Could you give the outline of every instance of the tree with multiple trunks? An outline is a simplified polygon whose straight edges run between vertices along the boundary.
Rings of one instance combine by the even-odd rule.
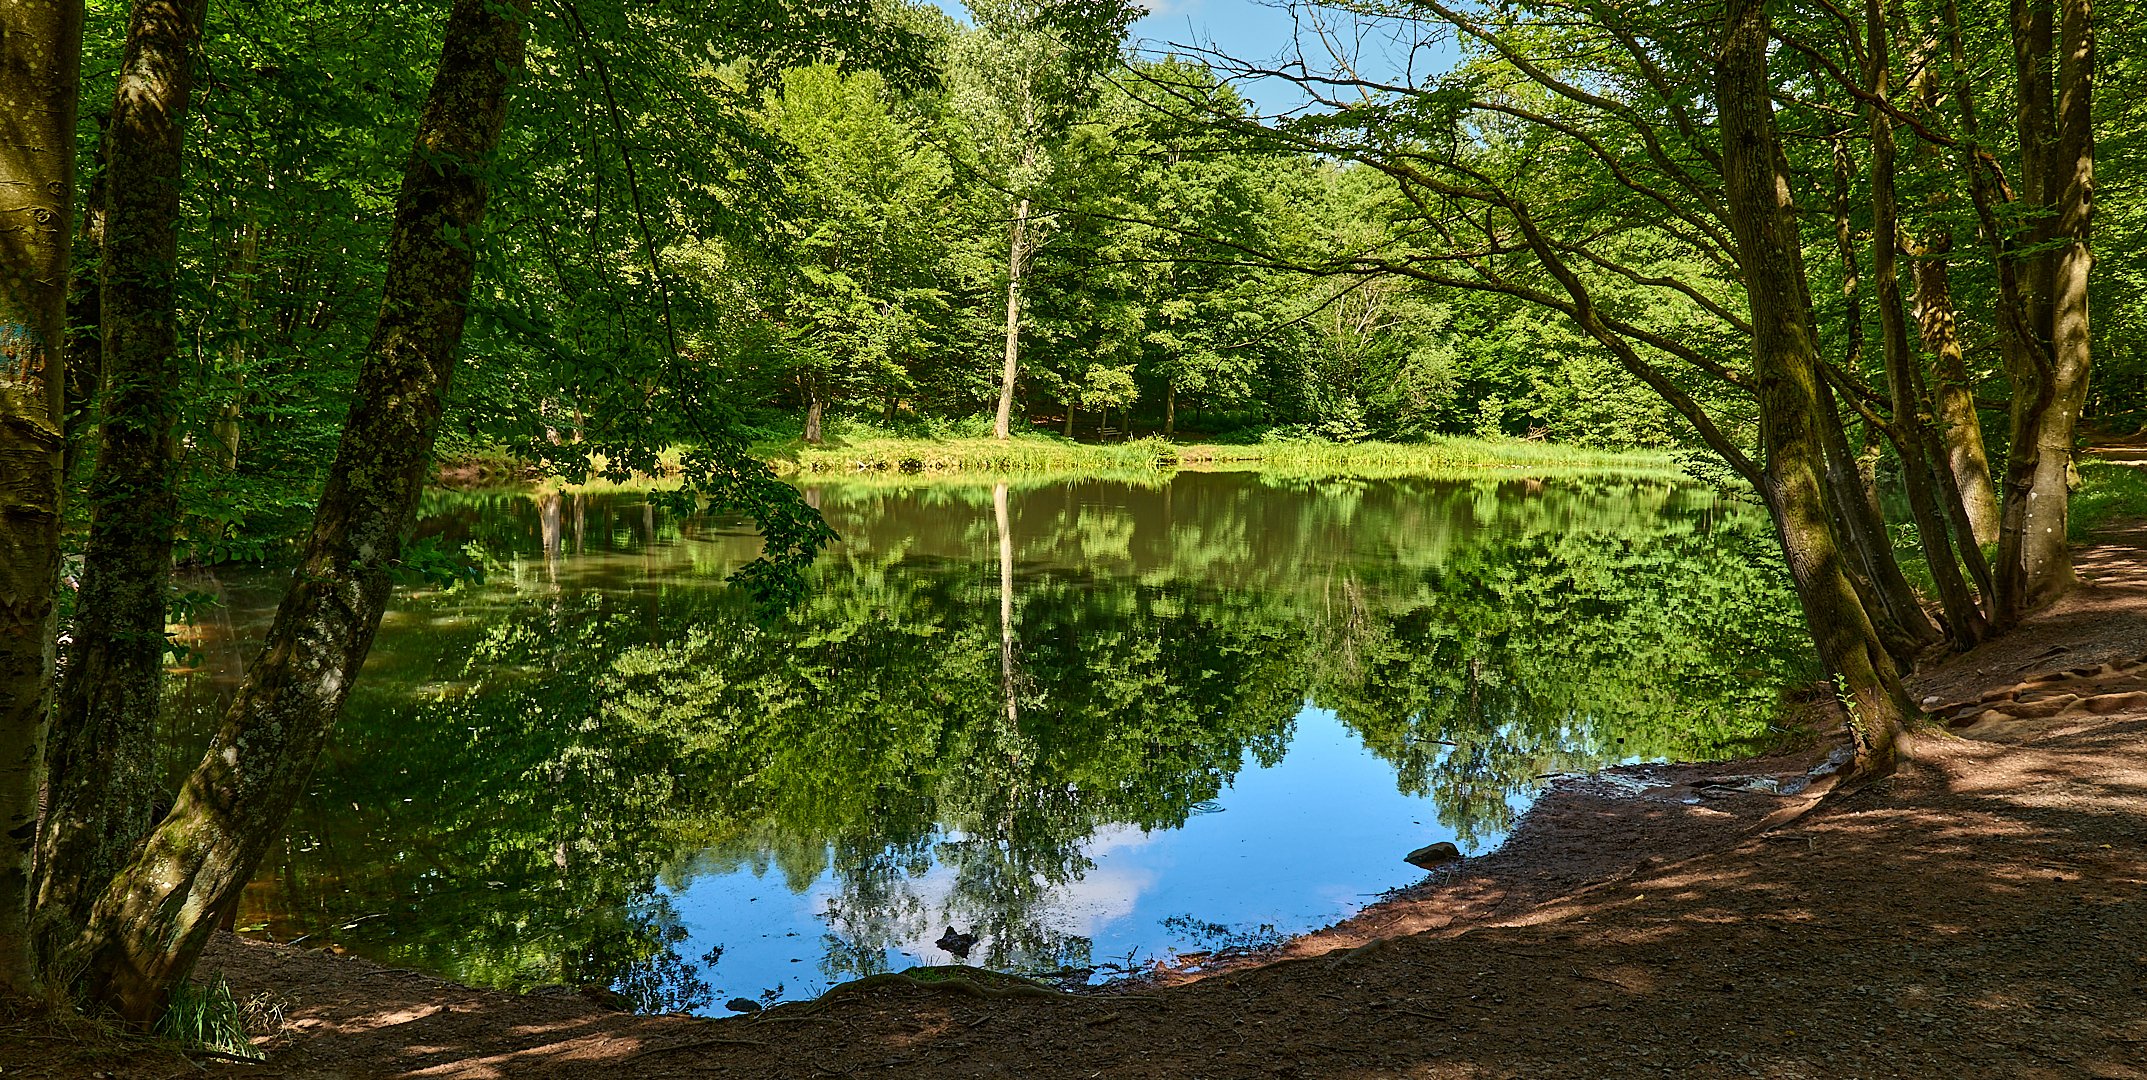
[[[1775,15],[1759,0],[1633,8],[1551,1],[1486,8],[1430,0],[1410,10],[1349,2],[1322,5],[1392,29],[1393,40],[1427,42],[1451,34],[1465,61],[1437,78],[1374,79],[1357,59],[1276,66],[1221,62],[1236,75],[1291,81],[1321,108],[1259,126],[1207,109],[1210,119],[1306,153],[1337,157],[1385,178],[1391,226],[1383,242],[1314,259],[1269,256],[1269,264],[1327,276],[1408,279],[1436,289],[1493,293],[1557,312],[1677,411],[1692,433],[1756,490],[1772,513],[1812,636],[1842,698],[1863,770],[1890,768],[1897,736],[1919,718],[1900,681],[1922,650],[1941,641],[1966,649],[2066,585],[2065,475],[2085,387],[2087,237],[2091,210],[2093,35],[2087,6],[2019,0],[2014,7],[2012,110],[2019,119],[2017,189],[1980,131],[1957,4],[1919,20],[1914,51],[1890,46],[1911,24],[1905,11],[1871,0],[1862,11]],[[1958,385],[1938,281],[1923,287],[1925,363],[1913,356],[1899,254],[1915,240],[1902,226],[1900,138],[1934,149],[1908,159],[1930,173],[1924,188],[1966,187],[1988,249],[2011,397],[1995,556],[1984,551],[1990,516],[1974,493],[1975,430],[1930,389]],[[1898,563],[1886,522],[1849,431],[1892,448],[1939,608],[1935,623]],[[1861,279],[1868,264],[1881,344],[1876,373],[1866,357]],[[1818,302],[1819,268],[1838,258],[1846,311],[1836,316]],[[1935,118],[1933,81],[1957,88],[1951,113]],[[1869,233],[1869,263],[1857,248],[1858,223]],[[1182,94],[1158,104],[1199,112]],[[1895,87],[1923,85],[1924,104]]]

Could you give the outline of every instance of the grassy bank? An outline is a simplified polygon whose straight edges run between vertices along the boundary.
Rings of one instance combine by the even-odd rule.
[[[2069,537],[2076,542],[2086,541],[2106,526],[2125,519],[2147,519],[2147,468],[2087,458],[2078,465],[2081,483],[2070,504],[2068,526]]]
[[[1596,471],[1675,472],[1675,464],[1668,455],[1612,452],[1509,439],[1440,438],[1412,443],[1285,441],[1238,444],[1173,442],[1152,438],[1113,443],[1084,443],[1048,436],[1027,434],[1003,441],[986,438],[905,439],[884,437],[832,439],[818,446],[796,441],[758,446],[754,449],[782,471],[820,475],[848,475],[877,473],[1114,474],[1200,467],[1252,467],[1324,474],[1416,474],[1481,469],[1502,469],[1536,472]]]

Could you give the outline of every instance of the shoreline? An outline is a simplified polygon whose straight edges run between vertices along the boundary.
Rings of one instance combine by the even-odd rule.
[[[1313,477],[1388,478],[1467,478],[1490,474],[1527,478],[1603,475],[1674,481],[1689,479],[1674,456],[1665,452],[1600,450],[1512,438],[1439,437],[1411,443],[1294,441],[1237,444],[1140,439],[1122,443],[1082,443],[1049,436],[1025,435],[1005,442],[989,439],[833,439],[814,447],[798,441],[755,444],[750,452],[784,478],[799,483],[858,481],[901,483],[1037,482],[1090,479],[1143,481],[1166,478],[1178,472],[1256,471]],[[473,452],[441,457],[436,482],[445,487],[464,490],[532,484],[582,491],[659,488],[676,485],[676,452],[664,453],[664,472],[621,482],[593,478],[580,484],[565,484],[534,472],[528,464],[503,454]]]
[[[1017,995],[893,980],[747,1017],[717,1019],[613,1013],[592,995],[495,993],[322,952],[219,937],[201,975],[223,974],[241,996],[272,995],[282,1024],[262,1038],[269,1069],[184,1058],[170,1043],[66,1034],[78,1052],[45,1073],[60,1080],[164,1080],[180,1068],[281,1077],[813,1077],[897,1070],[910,1075],[1067,1077],[1408,1076],[1901,1075],[2146,1076],[2135,1051],[2147,1038],[2147,959],[2128,947],[2147,936],[2147,604],[2147,525],[2133,525],[2078,553],[2091,586],[2034,615],[2020,631],[1930,666],[1910,683],[1941,720],[1915,736],[1901,772],[1851,790],[1778,796],[1748,789],[1745,776],[1791,777],[1827,753],[1831,740],[1736,763],[1625,766],[1555,783],[1498,851],[1452,865],[1337,924],[1265,952],[1102,993]],[[56,1021],[12,1017],[0,1026],[0,1064],[52,1063]]]

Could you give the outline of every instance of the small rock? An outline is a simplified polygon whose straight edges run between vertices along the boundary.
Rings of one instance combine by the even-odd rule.
[[[1405,856],[1405,861],[1422,869],[1430,870],[1463,857],[1457,846],[1451,842],[1438,842],[1412,851]]]
[[[735,997],[725,1002],[725,1007],[733,1012],[752,1014],[762,1011],[763,1006],[752,999],[741,997]]]

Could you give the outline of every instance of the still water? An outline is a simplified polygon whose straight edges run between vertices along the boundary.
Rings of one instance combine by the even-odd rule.
[[[1795,610],[1758,514],[1697,488],[1613,478],[1552,481],[1306,480],[1250,473],[1184,473],[1147,483],[820,485],[807,491],[844,540],[814,568],[810,598],[778,618],[754,613],[723,582],[757,547],[749,528],[730,517],[668,514],[634,494],[444,494],[432,499],[421,531],[484,569],[483,580],[401,591],[307,798],[246,896],[238,928],[503,988],[605,983],[647,1010],[721,1012],[730,999],[795,1000],[863,975],[929,962],[1095,978],[1225,944],[1255,943],[1320,927],[1421,876],[1401,855],[1441,839],[1478,853],[1497,843],[1544,775],[1622,760],[1732,755],[1766,740],[1781,686],[1807,674]],[[278,597],[278,574],[223,574],[193,583],[223,599],[182,636],[198,653],[175,679],[170,768],[189,766]],[[964,958],[938,944],[950,928],[975,938]]]

